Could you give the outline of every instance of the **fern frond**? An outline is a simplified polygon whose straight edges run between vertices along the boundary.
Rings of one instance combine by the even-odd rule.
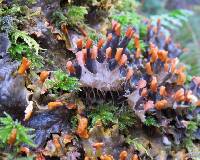
[[[17,41],[20,37],[30,48],[35,50],[35,54],[38,55],[39,50],[43,48],[40,48],[39,44],[32,38],[29,36],[27,32],[18,30],[14,30],[11,35],[11,37],[14,43],[17,43]]]
[[[168,13],[163,14],[159,15],[154,15],[150,17],[152,21],[152,23],[156,24],[158,19],[162,20],[161,21],[162,26],[167,29],[176,30],[181,27],[183,26],[184,22],[187,22],[188,21],[188,17],[194,14],[193,13],[193,12],[189,10],[183,9],[178,9],[180,10],[175,10]]]
[[[21,60],[24,55],[29,59],[30,59],[32,63],[31,67],[34,68],[39,68],[43,67],[43,58],[42,56],[38,54],[39,50],[46,50],[41,48],[40,48],[39,44],[32,38],[29,36],[27,32],[15,29],[10,33],[11,39],[11,47],[9,48],[9,52],[12,58],[17,60]]]

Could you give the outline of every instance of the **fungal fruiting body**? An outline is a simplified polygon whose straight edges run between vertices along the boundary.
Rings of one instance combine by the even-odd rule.
[[[85,46],[83,46],[83,40],[79,39],[77,42],[76,60],[67,62],[67,69],[71,76],[75,76],[79,78],[83,87],[87,87],[94,88],[101,91],[125,91],[129,104],[142,121],[145,121],[145,113],[150,110],[157,110],[157,111],[168,108],[175,108],[181,104],[186,103],[186,98],[185,96],[187,92],[184,86],[186,79],[184,72],[184,67],[178,65],[178,56],[181,55],[181,50],[175,45],[171,39],[163,34],[161,24],[157,22],[157,26],[149,25],[147,35],[142,39],[148,47],[142,49],[140,43],[140,38],[133,26],[128,28],[124,37],[121,37],[120,24],[114,21],[111,31],[107,33],[107,39],[105,42],[101,38],[98,43],[92,47],[92,43],[91,39],[88,39]],[[133,49],[129,50],[127,47],[129,43],[133,38]]]
[[[51,110],[55,109],[61,106],[63,106],[63,103],[61,102],[56,102],[58,101],[54,102],[49,102],[48,105],[48,109]]]
[[[90,136],[89,135],[87,129],[88,125],[88,121],[87,118],[83,117],[80,117],[79,120],[78,126],[76,132],[78,136],[79,134],[79,137],[86,139]]]
[[[49,76],[49,72],[47,71],[43,71],[40,73],[40,77],[39,82],[44,83],[48,76]]]
[[[25,72],[29,67],[31,63],[27,58],[23,57],[22,62],[18,70],[18,74],[23,75]]]
[[[77,44],[77,48],[76,59],[73,63],[71,61],[67,63],[67,69],[70,73],[70,74],[80,78],[80,81],[83,86],[95,88],[99,90],[106,91],[114,91],[121,90],[123,82],[127,78],[122,76],[126,68],[126,64],[128,60],[128,54],[126,50],[127,45],[133,35],[134,30],[131,28],[129,28],[124,39],[120,40],[120,35],[119,24],[114,24],[112,32],[108,34],[107,40],[103,46],[104,40],[100,39],[97,45],[92,47],[92,43],[91,38],[87,40],[85,47],[82,46],[82,40],[78,40]],[[131,77],[131,72],[130,70],[128,76]]]
[[[17,129],[15,128],[13,128],[11,132],[9,137],[8,138],[7,144],[8,143],[10,145],[14,145],[15,141],[16,143],[17,133]]]
[[[119,156],[120,160],[126,160],[126,159],[128,155],[129,154],[125,151],[122,151]]]

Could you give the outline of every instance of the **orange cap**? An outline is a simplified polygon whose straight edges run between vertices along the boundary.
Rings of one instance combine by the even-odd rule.
[[[132,76],[134,72],[133,69],[129,68],[127,73],[126,76],[126,80],[130,80],[130,79]]]
[[[138,156],[139,155],[135,154],[133,155],[131,160],[139,160]]]
[[[186,81],[186,75],[182,72],[178,74],[177,81],[176,80],[177,85],[183,85]]]
[[[166,96],[167,95],[166,88],[165,86],[161,86],[159,92],[161,96]]]
[[[75,73],[75,69],[71,61],[68,61],[66,65],[66,67],[69,73]]]
[[[148,75],[152,75],[153,73],[151,66],[151,63],[149,61],[148,64],[147,62],[145,66],[146,70],[146,71]]]
[[[139,58],[140,58],[141,53],[141,49],[139,48],[137,48],[136,51],[136,56],[134,57]]]
[[[67,109],[71,110],[72,109],[76,109],[77,107],[75,103],[71,103],[67,104]]]
[[[64,103],[56,101],[54,102],[49,102],[48,105],[48,109],[51,110],[55,109],[64,105],[62,104]]]
[[[100,160],[114,160],[113,156],[109,155],[101,155],[100,158]]]
[[[86,46],[84,46],[88,49],[91,48],[93,41],[89,38],[88,37],[86,44]]]
[[[22,60],[22,62],[18,70],[18,74],[23,75],[25,72],[29,67],[31,63],[27,58],[23,57]]]
[[[158,51],[158,57],[162,62],[166,62],[168,58],[167,55],[168,55],[168,51],[163,50],[159,50],[161,51]]]
[[[102,39],[99,39],[97,46],[99,50],[102,46],[103,46],[104,42],[105,41],[101,38]]]
[[[154,102],[152,101],[147,101],[144,105],[144,111],[146,111],[150,109],[154,108]]]
[[[122,35],[121,34],[121,25],[118,23],[115,28],[115,34],[118,36]]]
[[[97,149],[97,150],[102,148],[104,144],[105,143],[99,142],[97,142],[92,145],[92,146]]]
[[[112,57],[112,48],[110,47],[106,49],[106,59],[108,59]]]
[[[184,89],[182,88],[177,91],[176,92],[174,95],[174,100],[178,102],[183,101],[185,100]]]
[[[126,37],[131,38],[132,38],[132,37],[134,33],[133,29],[130,27],[129,27],[126,32]]]
[[[72,141],[74,137],[70,134],[64,134],[63,138],[63,142],[64,144],[68,144],[68,143],[72,142]]]
[[[88,123],[88,119],[84,117],[80,117],[78,122],[78,126],[76,132],[79,136],[80,137],[85,139],[89,138],[88,129],[87,131]]]
[[[16,143],[17,133],[17,129],[15,128],[13,128],[8,138],[7,143],[10,145],[14,145],[15,141]]]
[[[95,46],[93,46],[93,48],[91,52],[91,59],[94,59],[92,60],[96,59],[98,51],[98,48]]]
[[[162,101],[157,101],[155,105],[156,109],[161,110],[165,108],[168,102],[166,101],[168,100],[160,100]]]
[[[146,97],[148,93],[147,88],[143,88],[141,94],[142,97]]]
[[[158,86],[157,82],[157,78],[153,76],[152,79],[150,86],[151,90],[154,92],[158,91],[157,90],[157,84]]]
[[[49,72],[47,71],[42,71],[40,74],[40,82],[44,83],[47,78],[49,74]]]
[[[153,48],[152,51],[151,58],[151,62],[155,62],[158,58],[157,50],[158,52],[157,48]]]
[[[142,79],[140,80],[139,80],[137,85],[139,89],[141,89],[145,87],[146,87],[147,82],[145,81],[147,80]]]
[[[134,35],[134,41],[135,47],[136,49],[140,48],[140,44],[139,37],[138,35]]]
[[[82,39],[78,39],[76,42],[77,48],[78,48],[82,49],[83,45],[83,40]]]
[[[117,48],[117,50],[115,56],[115,60],[118,62],[120,60],[123,50],[123,48]]]
[[[118,63],[121,67],[123,65],[127,62],[127,55],[123,54],[121,58]]]
[[[122,160],[126,160],[126,159],[128,155],[127,151],[122,151],[119,156],[119,159]]]

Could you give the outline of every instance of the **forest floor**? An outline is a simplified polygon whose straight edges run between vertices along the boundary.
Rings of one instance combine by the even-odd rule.
[[[173,159],[180,160],[200,160],[200,80],[199,51],[200,31],[197,27],[200,20],[198,16],[200,9],[199,1],[177,3],[166,0],[160,3],[155,0],[150,2],[127,0],[56,0],[27,0],[0,0],[0,159],[7,160],[21,159],[52,160],[58,159],[65,160],[135,160],[144,159],[169,160]]]

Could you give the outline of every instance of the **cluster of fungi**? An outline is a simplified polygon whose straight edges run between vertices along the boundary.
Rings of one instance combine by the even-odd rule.
[[[68,61],[66,67],[71,76],[79,78],[81,84],[85,87],[90,87],[102,91],[116,91],[125,90],[128,101],[131,106],[143,121],[145,120],[144,113],[151,109],[160,111],[169,108],[175,109],[178,107],[194,105],[198,104],[198,99],[193,95],[191,90],[187,90],[184,85],[186,80],[186,76],[184,72],[185,68],[183,65],[179,65],[178,57],[181,55],[182,51],[170,38],[165,36],[162,31],[160,20],[158,20],[157,25],[158,26],[148,25],[148,35],[142,40],[149,46],[142,50],[141,48],[139,36],[135,29],[131,27],[128,28],[123,38],[121,37],[120,24],[116,22],[113,22],[112,29],[107,35],[107,39],[106,43],[103,39],[99,40],[97,45],[92,46],[92,40],[88,38],[84,47],[82,39],[77,40],[77,48],[76,59],[73,61]],[[134,43],[134,49],[130,50],[127,47],[132,38]]]
[[[101,91],[107,92],[108,91],[123,91],[124,95],[127,99],[129,105],[142,122],[146,121],[146,116],[153,114],[152,115],[161,121],[164,115],[159,117],[162,112],[168,110],[176,110],[181,108],[185,109],[191,106],[200,106],[199,95],[200,78],[196,77],[193,78],[190,88],[185,86],[186,78],[184,66],[179,64],[179,59],[178,58],[183,51],[172,41],[170,37],[166,37],[162,30],[162,29],[159,19],[156,26],[149,24],[147,26],[147,35],[141,40],[146,44],[145,49],[141,47],[140,39],[138,31],[133,27],[129,27],[126,32],[124,37],[121,36],[121,27],[119,23],[113,21],[112,30],[107,32],[107,40],[100,39],[96,45],[93,45],[93,41],[88,38],[85,44],[81,38],[77,40],[76,59],[67,62],[66,68],[70,75],[78,78],[82,87],[87,87]],[[87,130],[88,120],[83,115],[79,120],[76,133],[83,139],[89,139],[89,134]],[[63,105],[61,102],[50,102],[48,105],[50,109]],[[119,160],[125,160],[128,154],[126,151],[122,151],[119,156]],[[102,160],[110,160],[115,159],[110,155],[105,155],[98,157]],[[41,74],[40,78],[43,83],[48,76],[48,73],[44,71]],[[97,150],[102,148],[104,144],[99,142],[92,145]],[[137,160],[138,158],[137,154],[132,154],[132,160]],[[132,50],[127,49],[129,42],[133,44]],[[19,73],[25,72],[20,66]],[[85,160],[89,160],[91,158],[86,155]],[[185,117],[180,117],[180,120],[184,120]]]

